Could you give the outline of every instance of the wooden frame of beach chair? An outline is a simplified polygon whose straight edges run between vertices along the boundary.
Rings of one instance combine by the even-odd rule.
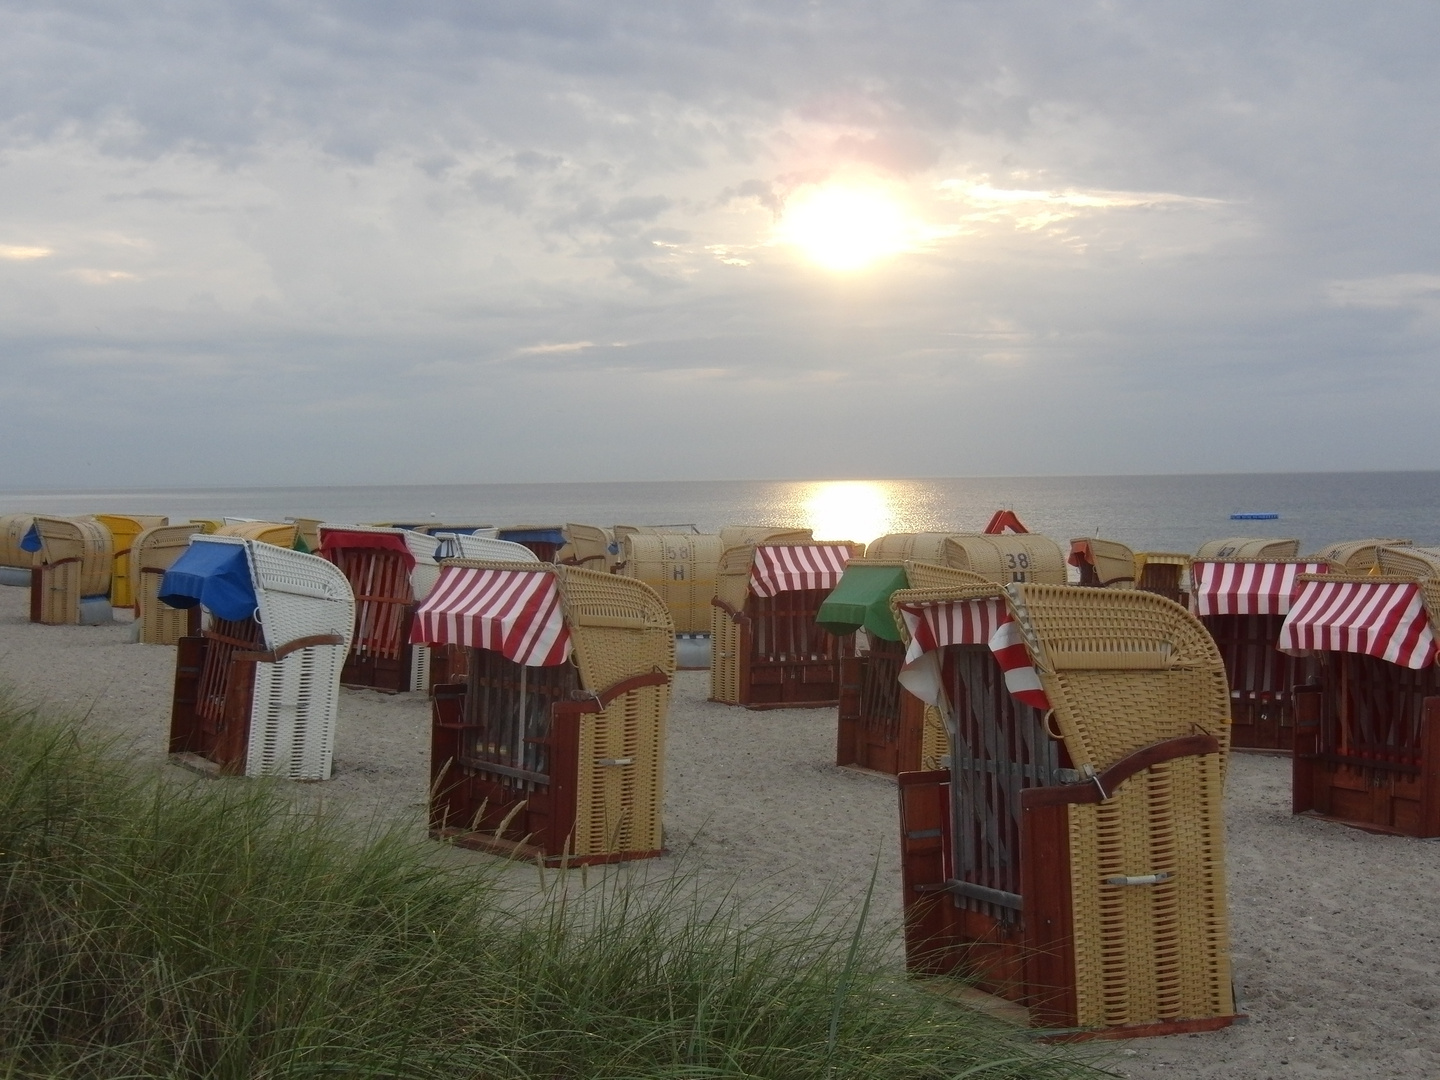
[[[168,517],[157,515],[94,514],[94,519],[102,523],[112,533],[113,563],[110,588],[111,606],[117,608],[134,608],[136,604],[136,589],[138,584],[132,571],[132,552],[135,540],[144,531],[169,524]]]
[[[457,560],[443,563],[440,581],[418,612],[412,639],[433,646],[462,646],[468,661],[467,679],[432,688],[430,835],[477,849],[556,864],[603,863],[661,855],[664,737],[674,664],[674,637],[668,611],[648,586],[613,575],[551,564]]]
[[[1309,681],[1313,665],[1309,660],[1280,651],[1278,641],[1298,575],[1324,573],[1327,564],[1314,558],[1236,558],[1197,559],[1192,565],[1190,607],[1213,637],[1225,666],[1231,701],[1231,747],[1238,750],[1259,750],[1290,754],[1293,749],[1294,723],[1294,688]]]
[[[1224,856],[1223,777],[1228,746],[1228,696],[1221,659],[1199,621],[1169,600],[1138,591],[1013,584],[896,592],[891,600],[908,645],[904,681],[944,711],[956,746],[946,771],[906,773],[899,777],[907,966],[916,973],[962,973],[980,989],[1026,1007],[1031,1023],[1060,1038],[1135,1037],[1216,1029],[1237,1019],[1230,975]]]
[[[845,563],[864,548],[846,541],[811,541],[799,544],[768,542],[731,548],[723,552],[717,570],[717,594],[712,600],[710,700],[755,709],[837,706],[840,697],[841,661],[854,653],[854,636],[837,637],[820,629],[815,622],[821,604],[840,579]]]
[[[1393,574],[1333,574],[1301,576],[1278,642],[1283,649],[1313,653],[1315,660],[1315,683],[1296,688],[1292,804],[1294,813],[1309,813],[1373,831],[1423,837],[1440,837],[1440,671],[1437,667],[1433,628],[1440,609],[1440,579]]]
[[[109,594],[113,562],[113,543],[109,530],[101,523],[90,517],[63,518],[36,516],[25,542],[39,543],[40,562],[31,571],[30,621],[50,625],[98,625],[113,621]]]
[[[208,617],[202,632],[179,639],[168,750],[177,763],[209,775],[275,776],[295,780],[327,780],[331,776],[340,679],[355,620],[355,605],[349,582],[338,568],[323,558],[255,540],[215,535],[195,537],[186,553],[167,570],[159,594],[163,602],[183,607],[205,606]]]
[[[200,608],[178,609],[159,601],[160,586],[166,571],[189,547],[192,537],[203,530],[193,524],[152,527],[139,534],[132,543],[131,564],[134,571],[134,591],[138,629],[138,641],[145,644],[176,645],[183,636],[200,634]]]
[[[416,605],[426,597],[438,578],[439,570],[434,554],[440,542],[434,537],[404,529],[322,523],[316,529],[319,547],[315,553],[335,564],[350,582],[356,605],[355,630],[341,676],[341,684],[390,692],[423,691],[429,686],[429,649],[410,645],[410,631]]]

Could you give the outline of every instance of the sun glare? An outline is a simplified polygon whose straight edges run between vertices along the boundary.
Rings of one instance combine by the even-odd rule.
[[[856,271],[912,248],[919,230],[901,203],[885,191],[871,187],[827,184],[803,189],[787,201],[776,231],[778,239],[797,248],[812,261],[832,271]]]
[[[804,506],[807,522],[817,540],[846,540],[867,543],[892,531],[894,513],[888,491],[884,484],[862,481],[840,481],[817,484],[805,497]]]

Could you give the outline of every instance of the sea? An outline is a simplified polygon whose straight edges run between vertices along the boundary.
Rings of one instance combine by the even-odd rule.
[[[665,525],[711,533],[734,523],[811,528],[818,538],[866,542],[892,531],[981,531],[995,510],[1012,509],[1030,530],[1060,540],[1096,536],[1120,541],[1137,550],[1193,552],[1206,540],[1237,536],[1299,538],[1304,552],[1335,541],[1373,537],[1405,538],[1424,545],[1440,545],[1440,472],[1212,474],[1129,476],[973,477],[895,479],[732,481],[682,481],[301,487],[0,490],[0,512],[63,515],[90,513],[162,514],[177,523],[194,518],[236,517],[269,520],[304,517],[340,523],[446,523],[462,525]],[[1232,520],[1235,514],[1275,514],[1271,520]]]

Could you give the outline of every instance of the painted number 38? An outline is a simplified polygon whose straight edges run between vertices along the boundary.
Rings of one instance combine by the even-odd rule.
[[[1006,569],[1012,572],[1012,579],[1016,581],[1026,581],[1026,573],[1030,568],[1030,559],[1028,553],[1021,552],[1019,553],[1007,553],[1003,556]]]

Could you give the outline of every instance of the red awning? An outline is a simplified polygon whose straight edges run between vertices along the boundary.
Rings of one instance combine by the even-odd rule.
[[[1407,668],[1423,669],[1436,661],[1436,646],[1421,588],[1415,582],[1312,581],[1301,582],[1279,636],[1278,647],[1287,652],[1320,651],[1341,651],[1367,654]]]
[[[404,556],[408,569],[413,570],[417,560],[406,542],[405,537],[399,532],[363,530],[331,529],[327,528],[322,530],[321,542],[318,554],[334,562],[334,552],[342,549],[365,548],[397,551]]]
[[[530,666],[553,666],[563,663],[569,657],[571,640],[554,574],[546,571],[484,569],[451,565],[442,567],[440,579],[426,600],[417,609],[411,632],[411,643],[459,645],[496,651],[515,662]]]
[[[1196,615],[1283,615],[1289,611],[1297,574],[1318,574],[1326,572],[1325,562],[1223,562],[1199,561],[1192,565],[1191,608]]]
[[[926,657],[947,645],[984,645],[990,648],[1004,674],[1007,690],[1020,701],[1039,709],[1051,708],[1020,631],[1002,597],[989,597],[984,599],[948,601],[919,605],[901,605],[899,609],[911,638],[900,680],[911,692],[933,704],[938,702],[939,688],[938,673],[933,664],[926,665]]]
[[[750,575],[750,591],[756,597],[770,597],[780,593],[805,590],[832,589],[838,584],[850,556],[849,547],[838,545],[765,545],[756,547]]]

